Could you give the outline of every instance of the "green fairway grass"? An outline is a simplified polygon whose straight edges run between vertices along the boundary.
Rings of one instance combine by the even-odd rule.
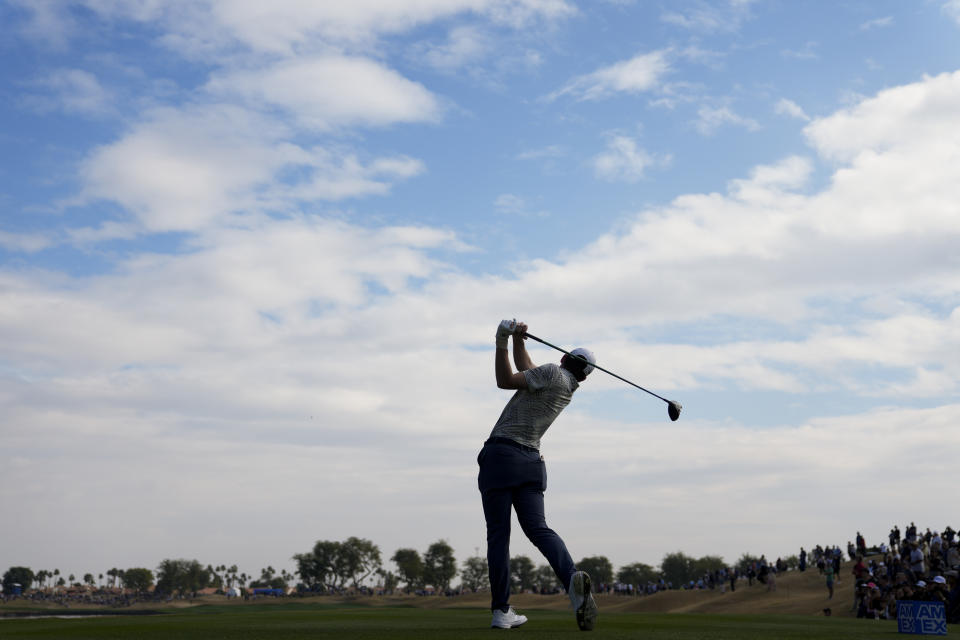
[[[431,638],[458,640],[490,637],[499,633],[519,634],[528,638],[554,638],[579,634],[571,612],[540,610],[522,610],[531,620],[520,629],[508,631],[489,629],[490,615],[486,609],[429,609],[410,607],[358,607],[292,603],[283,605],[204,606],[153,615],[126,615],[77,619],[0,619],[0,638],[62,639],[79,638],[98,639],[181,639],[280,640],[318,637],[409,639]],[[764,640],[797,639],[852,640],[894,636],[897,632],[895,622],[809,616],[628,613],[601,613],[600,624],[589,636],[601,638],[641,638],[653,640]]]

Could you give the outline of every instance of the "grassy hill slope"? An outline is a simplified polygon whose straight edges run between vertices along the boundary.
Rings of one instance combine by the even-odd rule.
[[[751,588],[746,581],[739,582],[735,592],[715,590],[685,591],[669,591],[643,597],[604,595],[597,598],[601,611],[620,612],[759,614],[780,614],[823,615],[823,608],[830,607],[834,616],[852,616],[854,579],[850,572],[853,563],[846,563],[841,569],[841,581],[835,584],[833,600],[829,600],[824,578],[815,568],[804,572],[792,571],[778,576],[776,591],[768,591],[766,586],[756,581]],[[452,598],[398,598],[397,602],[415,606],[440,607],[488,606],[489,597],[486,593]],[[512,602],[517,608],[558,610],[568,608],[569,602],[566,596],[544,596],[529,594],[513,596]]]

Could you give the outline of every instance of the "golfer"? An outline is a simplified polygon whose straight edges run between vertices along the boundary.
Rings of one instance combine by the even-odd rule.
[[[551,364],[535,367],[526,350],[524,342],[527,324],[505,319],[496,330],[495,374],[498,388],[517,390],[506,406],[479,454],[479,483],[487,529],[487,552],[492,600],[492,628],[513,628],[524,624],[528,618],[515,612],[509,603],[510,545],[511,508],[515,509],[523,532],[545,557],[562,585],[566,586],[580,630],[593,630],[598,616],[589,576],[576,568],[563,540],[546,525],[543,493],[546,488],[545,460],[539,455],[540,439],[559,414],[569,403],[574,392],[592,370],[596,361],[592,353],[585,349],[577,349],[562,358],[560,365]],[[507,349],[511,335],[513,340],[513,358],[518,372],[512,370]]]

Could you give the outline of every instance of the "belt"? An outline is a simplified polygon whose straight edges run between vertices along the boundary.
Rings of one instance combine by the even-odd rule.
[[[514,447],[524,451],[539,453],[538,449],[520,443],[512,439],[503,437],[492,437],[484,442],[485,445],[490,444],[502,444]]]

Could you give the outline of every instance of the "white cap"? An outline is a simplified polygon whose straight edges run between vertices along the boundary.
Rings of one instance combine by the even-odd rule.
[[[585,348],[577,348],[570,352],[573,356],[578,356],[591,363],[585,366],[583,371],[584,375],[589,375],[594,370],[594,366],[596,363],[596,359],[593,353],[589,350]]]

